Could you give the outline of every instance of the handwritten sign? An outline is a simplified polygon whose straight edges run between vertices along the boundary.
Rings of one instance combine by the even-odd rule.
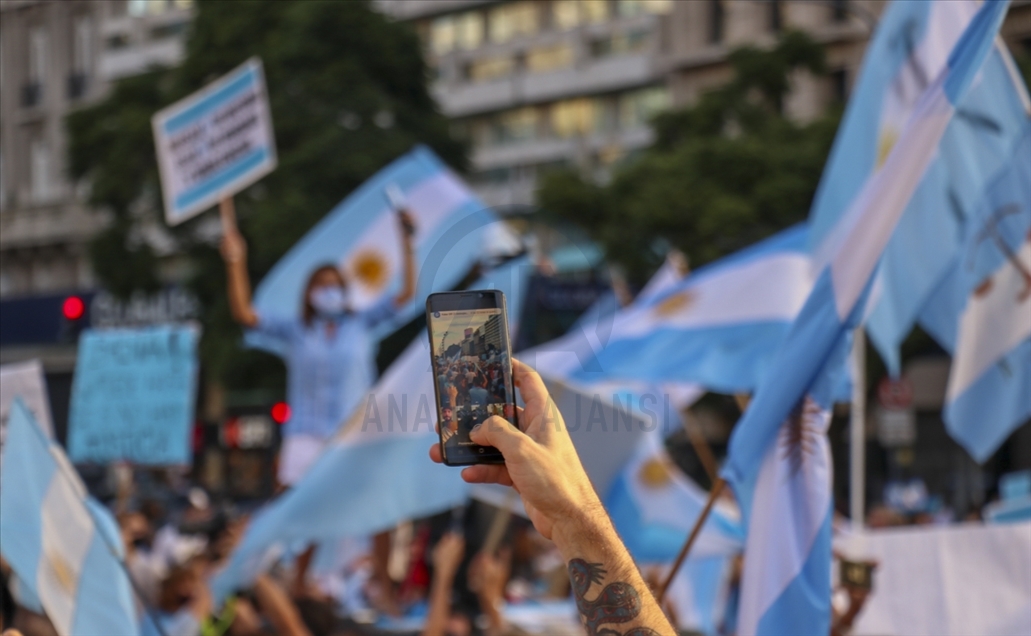
[[[69,455],[73,462],[104,462],[126,460],[139,464],[162,465],[189,463],[191,458],[190,437],[195,407],[197,364],[196,351],[198,332],[192,327],[166,326],[137,330],[88,331],[81,337],[70,406],[68,444]]]
[[[170,225],[178,224],[212,206],[221,199],[239,192],[273,170],[277,162],[273,130],[261,61],[253,58],[223,77],[190,96],[156,113],[152,119],[167,220]]]

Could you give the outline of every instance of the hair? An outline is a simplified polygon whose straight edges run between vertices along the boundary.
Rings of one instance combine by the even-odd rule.
[[[332,272],[339,280],[341,286],[346,288],[347,282],[343,275],[337,266],[328,263],[319,266],[311,273],[306,284],[302,301],[302,317],[305,325],[310,325],[316,314],[316,311],[310,300],[310,295],[315,285],[316,279],[324,272]]]

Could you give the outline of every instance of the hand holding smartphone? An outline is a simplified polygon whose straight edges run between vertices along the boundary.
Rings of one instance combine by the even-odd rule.
[[[494,447],[477,445],[468,437],[471,429],[493,415],[498,415],[517,425],[511,359],[511,349],[504,293],[496,290],[432,293],[427,300],[427,319],[436,401],[440,426],[440,447],[444,463],[453,467],[484,463],[504,463],[503,455]]]

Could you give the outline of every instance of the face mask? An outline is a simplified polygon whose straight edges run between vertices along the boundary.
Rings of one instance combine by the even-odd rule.
[[[317,288],[311,291],[309,300],[316,311],[320,316],[329,317],[340,315],[347,309],[347,295],[344,288],[339,286],[326,286]]]

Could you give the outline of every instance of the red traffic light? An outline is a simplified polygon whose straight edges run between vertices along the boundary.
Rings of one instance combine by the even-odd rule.
[[[277,402],[271,408],[270,413],[272,418],[276,423],[281,425],[289,421],[291,414],[291,408],[286,402]]]
[[[62,305],[62,313],[65,319],[72,321],[78,320],[83,317],[85,310],[85,303],[79,296],[69,296],[64,301]]]

